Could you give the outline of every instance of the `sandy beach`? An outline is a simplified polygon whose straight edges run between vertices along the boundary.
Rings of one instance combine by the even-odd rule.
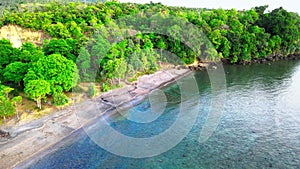
[[[0,141],[0,168],[13,168],[55,144],[72,133],[80,129],[84,125],[96,118],[102,115],[109,110],[124,107],[130,107],[141,102],[146,95],[157,88],[162,87],[179,79],[192,72],[188,69],[179,69],[174,68],[166,70],[162,70],[150,75],[144,75],[138,78],[138,80],[131,85],[127,85],[121,88],[115,89],[100,95],[92,99],[88,99],[79,104],[70,106],[63,110],[52,113],[39,119],[4,129],[10,133],[10,138],[1,138]]]

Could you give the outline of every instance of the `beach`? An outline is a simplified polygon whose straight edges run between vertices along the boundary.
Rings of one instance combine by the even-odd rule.
[[[99,95],[92,99],[88,99],[80,103],[69,106],[63,110],[52,113],[39,119],[7,128],[4,129],[9,132],[10,137],[6,138],[1,138],[0,143],[0,160],[1,168],[13,168],[23,162],[28,160],[54,145],[78,130],[85,125],[94,119],[108,112],[109,110],[126,108],[131,107],[139,103],[150,93],[156,89],[167,85],[191,73],[190,69],[180,68],[172,68],[170,69],[157,71],[153,74],[140,76],[137,81],[123,87],[106,92]]]

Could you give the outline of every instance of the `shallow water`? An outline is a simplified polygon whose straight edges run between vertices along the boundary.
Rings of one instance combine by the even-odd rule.
[[[188,95],[193,99],[181,100],[182,96],[178,83],[189,85],[187,78],[163,88],[166,102],[153,104],[154,98],[150,98],[125,112],[130,119],[134,119],[135,112],[141,112],[146,116],[152,113],[151,108],[161,104],[167,106],[159,117],[150,123],[139,123],[128,120],[122,116],[99,118],[96,124],[85,128],[91,137],[80,130],[76,137],[69,139],[57,150],[49,154],[31,166],[31,168],[154,168],[300,168],[300,62],[290,61],[282,61],[269,65],[263,64],[247,66],[224,66],[226,76],[227,86],[225,103],[221,118],[214,133],[207,141],[200,143],[199,138],[200,133],[207,121],[211,106],[212,95],[209,78],[206,72],[198,72],[192,75],[197,81],[199,93],[185,91],[184,95]],[[184,101],[189,105],[182,110],[186,114],[198,109],[198,117],[192,129],[182,141],[171,149],[157,156],[138,159],[118,156],[107,151],[95,144],[95,140],[107,137],[106,133],[102,128],[98,128],[100,124],[107,123],[117,131],[131,137],[140,138],[146,138],[158,135],[172,126],[176,121],[179,115],[180,103]],[[119,146],[126,151],[132,148]],[[111,144],[117,144],[119,140],[114,140]]]

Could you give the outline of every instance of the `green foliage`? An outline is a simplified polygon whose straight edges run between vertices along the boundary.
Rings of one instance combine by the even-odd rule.
[[[277,35],[283,39],[284,39],[283,44],[286,48],[289,45],[295,45],[295,41],[299,40],[299,25],[295,24],[297,23],[297,19],[292,17],[292,13],[290,13],[285,10],[281,7],[277,9],[275,9],[269,13],[263,15],[261,20],[258,21],[258,25],[262,27],[269,33],[273,36]]]
[[[13,97],[11,100],[11,101],[15,106],[16,107],[21,104],[22,104],[22,99],[23,101],[22,96],[15,96],[17,97]]]
[[[94,83],[92,83],[89,85],[88,92],[89,97],[91,97],[91,98],[95,96],[96,96],[97,92],[97,90]]]
[[[41,108],[41,100],[44,99],[45,99],[46,95],[50,93],[51,92],[50,88],[50,84],[46,81],[44,80],[40,80],[41,79],[37,80],[29,80],[27,84],[26,83],[25,88],[24,90],[25,94],[29,96],[29,97],[37,102],[37,106],[40,110]]]
[[[43,5],[26,4],[18,7],[20,12],[17,11],[6,13],[2,23],[9,24],[17,24],[23,27],[42,30],[47,32],[54,38],[48,43],[44,45],[44,50],[47,55],[58,53],[75,62],[82,46],[91,35],[97,32],[103,36],[102,40],[95,38],[97,42],[88,52],[91,56],[90,65],[88,59],[80,58],[87,62],[81,62],[80,74],[84,81],[90,81],[97,75],[92,75],[91,70],[98,70],[97,64],[106,67],[106,71],[102,71],[96,76],[105,76],[101,79],[112,78],[111,74],[105,75],[108,68],[115,68],[107,61],[111,59],[125,58],[126,62],[130,63],[130,54],[137,52],[136,44],[140,45],[140,49],[151,49],[156,48],[160,49],[160,58],[162,54],[162,50],[167,50],[177,55],[186,63],[192,63],[196,57],[198,57],[206,52],[195,51],[190,52],[188,47],[181,43],[179,39],[181,38],[180,31],[192,31],[189,29],[184,30],[184,25],[174,25],[170,24],[167,28],[156,27],[157,31],[168,32],[170,37],[159,35],[152,33],[139,35],[130,42],[122,41],[117,44],[111,50],[111,44],[107,43],[107,39],[117,39],[122,33],[115,30],[117,27],[116,20],[126,15],[132,15],[145,10],[149,12],[156,13],[151,19],[156,20],[150,23],[155,26],[161,24],[161,18],[168,17],[170,13],[175,16],[180,17],[192,23],[201,29],[206,35],[212,43],[219,54],[215,56],[204,57],[216,60],[221,57],[225,58],[234,63],[240,61],[248,61],[262,57],[268,57],[269,54],[278,52],[297,51],[298,47],[300,22],[299,15],[295,13],[288,12],[282,8],[275,9],[269,13],[264,13],[268,6],[256,7],[250,10],[238,11],[234,9],[227,10],[219,9],[208,10],[204,9],[193,9],[178,7],[170,7],[164,6],[159,3],[141,4],[110,2],[104,3],[98,2],[85,4],[69,2],[60,2]],[[2,50],[4,61],[0,62],[0,67],[4,67],[11,62],[16,60],[16,57],[7,57],[19,52],[13,50],[11,46],[8,42],[3,42],[7,47]],[[132,25],[125,25],[129,27],[132,26],[143,31],[149,32],[148,27],[149,16],[144,15],[139,18],[132,18]],[[144,71],[154,68],[148,64],[142,63],[147,66]],[[110,29],[103,30],[102,24],[107,24]],[[187,32],[187,34],[195,34],[199,32]],[[139,67],[131,63],[132,67]],[[199,46],[204,44],[200,41]],[[87,74],[84,78],[83,74]]]
[[[69,39],[71,38],[65,40],[63,39],[58,39],[54,38],[49,41],[49,42],[44,44],[43,49],[46,55],[56,54],[60,54],[70,60],[74,61],[74,62],[76,61],[76,57],[75,56],[72,52],[73,48],[72,47],[73,39]]]
[[[21,48],[21,52],[22,52],[20,57],[20,61],[24,62],[25,63],[30,63],[30,65],[38,61],[38,59],[44,57],[45,55],[41,48],[34,46],[32,43],[26,42],[22,44]]]
[[[0,69],[1,67],[3,68],[8,65],[8,64],[18,60],[20,58],[18,58],[20,51],[19,49],[13,48],[11,42],[5,39],[1,39],[3,40],[0,40],[0,57],[1,55],[0,64]]]
[[[14,105],[13,107],[13,102],[10,102],[9,97],[8,99],[8,95],[13,89],[14,91],[14,89],[7,86],[1,84],[1,81],[0,84],[0,118],[2,118],[8,117],[14,115],[16,112]],[[1,122],[1,119],[0,120]]]
[[[78,70],[74,62],[71,61],[67,59],[59,54],[53,54],[46,57],[40,58],[29,70],[24,79],[25,83],[31,80],[35,80],[42,79],[47,81],[50,85],[51,92],[52,94],[56,92],[56,90],[61,89],[64,91],[68,91],[73,87],[77,85],[79,79]]]
[[[113,71],[113,76],[117,78],[118,80],[118,84],[120,84],[120,80],[125,78],[125,76],[127,69],[127,62],[122,58],[120,59],[115,60],[114,65],[115,63],[114,73]]]
[[[26,72],[27,72],[28,68],[26,63],[18,62],[14,62],[12,63],[11,63],[7,66],[6,67],[3,72],[4,79],[7,81],[11,81],[19,85],[20,87],[20,83],[25,76]]]
[[[0,96],[0,118],[3,118],[11,116],[15,114],[15,108],[11,102],[5,97],[4,96]]]
[[[91,80],[92,76],[91,78],[90,72],[87,71],[91,68],[91,56],[89,52],[89,51],[84,48],[81,48],[79,54],[79,55],[76,61],[76,64],[79,70],[80,76],[80,77],[82,80],[83,81],[87,81]]]
[[[101,90],[102,92],[106,92],[110,90],[111,90],[109,82],[105,81],[107,82],[102,83]]]
[[[62,106],[68,103],[69,102],[69,98],[63,93],[54,93],[53,96],[53,102],[55,106]]]
[[[15,89],[12,88],[1,84],[0,85],[0,96],[6,96],[4,97],[8,98],[8,94]]]
[[[195,9],[179,7],[168,7],[158,3],[143,4],[123,3],[112,1],[104,3],[96,2],[84,4],[80,2],[70,2],[59,0],[50,3],[46,0],[34,0],[32,4],[27,0],[20,0],[13,3],[6,0],[1,3],[1,7],[7,7],[1,14],[0,25],[16,24],[23,27],[45,32],[52,36],[51,40],[45,41],[41,48],[27,42],[19,48],[14,48],[11,42],[5,39],[0,40],[0,79],[6,86],[0,84],[0,95],[7,99],[12,86],[18,84],[20,89],[24,88],[29,97],[37,101],[38,107],[41,108],[41,99],[52,94],[59,106],[65,104],[67,100],[63,92],[68,91],[73,87],[77,86],[80,77],[82,82],[92,82],[97,81],[101,83],[101,91],[107,91],[116,86],[120,85],[121,80],[130,78],[135,79],[140,75],[152,72],[158,69],[164,61],[176,65],[180,63],[189,64],[194,62],[197,58],[203,61],[218,61],[222,58],[234,63],[242,63],[269,57],[275,54],[287,54],[300,53],[300,18],[298,14],[286,11],[282,7],[266,13],[267,6],[256,7],[249,10],[238,11],[234,9],[227,10],[219,9],[208,10],[204,9]],[[183,20],[191,23],[200,29],[193,29],[179,19],[164,20],[170,16],[179,17]],[[198,45],[194,52],[184,40],[187,40]],[[123,21],[119,22],[124,16],[128,15],[130,22]],[[91,97],[96,90],[90,85],[89,91]],[[207,38],[193,38],[200,34]],[[164,32],[166,35],[156,34],[152,32]],[[136,13],[140,17],[130,17],[135,15]],[[149,25],[155,30],[149,30]],[[173,54],[169,56],[166,51]],[[129,37],[124,39],[120,37]]]
[[[129,65],[132,65],[133,70],[140,71],[144,70],[143,69],[143,64],[140,57],[139,58],[140,53],[134,53],[130,59],[129,63],[131,64]]]

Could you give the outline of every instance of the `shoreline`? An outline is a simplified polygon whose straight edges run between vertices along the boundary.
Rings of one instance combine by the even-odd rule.
[[[216,69],[216,62],[196,62],[190,65],[171,68],[164,70],[160,70],[152,74],[140,76],[136,82],[138,87],[134,87],[132,84],[103,93],[91,99],[84,100],[83,102],[71,105],[62,110],[57,111],[38,119],[16,125],[7,130],[11,137],[7,138],[0,138],[0,163],[3,168],[12,168],[34,159],[38,159],[37,155],[48,152],[50,147],[55,146],[68,137],[72,135],[84,126],[89,124],[97,118],[104,115],[112,116],[117,114],[116,107],[120,108],[129,108],[138,104],[144,100],[144,98],[154,90],[165,86],[182,78],[196,70]],[[294,54],[279,60],[298,60],[300,55],[298,54]],[[251,62],[246,65],[255,64],[271,63],[278,60],[268,60],[266,59],[259,62]],[[98,102],[100,108],[103,113],[98,113],[94,111],[95,107],[90,106],[95,102]],[[241,63],[231,64],[232,63],[227,63],[222,60],[222,65],[245,65]]]
[[[98,117],[105,115],[114,116],[116,108],[129,108],[138,104],[144,100],[146,96],[156,89],[161,88],[175,82],[180,79],[192,73],[193,72],[186,68],[185,69],[181,68],[179,69],[173,68],[166,70],[159,70],[153,74],[140,76],[136,82],[138,86],[129,85],[106,92],[99,95],[92,99],[88,99],[80,103],[67,107],[66,109],[55,112],[36,120],[34,120],[24,124],[15,126],[7,131],[11,134],[11,138],[2,138],[0,141],[0,156],[1,158],[0,163],[3,168],[13,168],[20,165],[27,164],[31,161],[39,159],[38,155],[52,152],[49,148],[59,145],[61,141],[68,138],[69,136],[76,135],[81,130],[83,126],[88,125],[94,121]],[[92,104],[96,102],[98,106]]]
[[[225,58],[221,59],[223,65],[246,65],[257,64],[270,63],[283,60],[296,60],[300,59],[300,53],[295,53],[286,55],[280,54],[272,54],[268,56],[265,58],[253,58],[252,60],[248,61],[239,61],[235,63],[230,63],[230,61],[229,60]]]

